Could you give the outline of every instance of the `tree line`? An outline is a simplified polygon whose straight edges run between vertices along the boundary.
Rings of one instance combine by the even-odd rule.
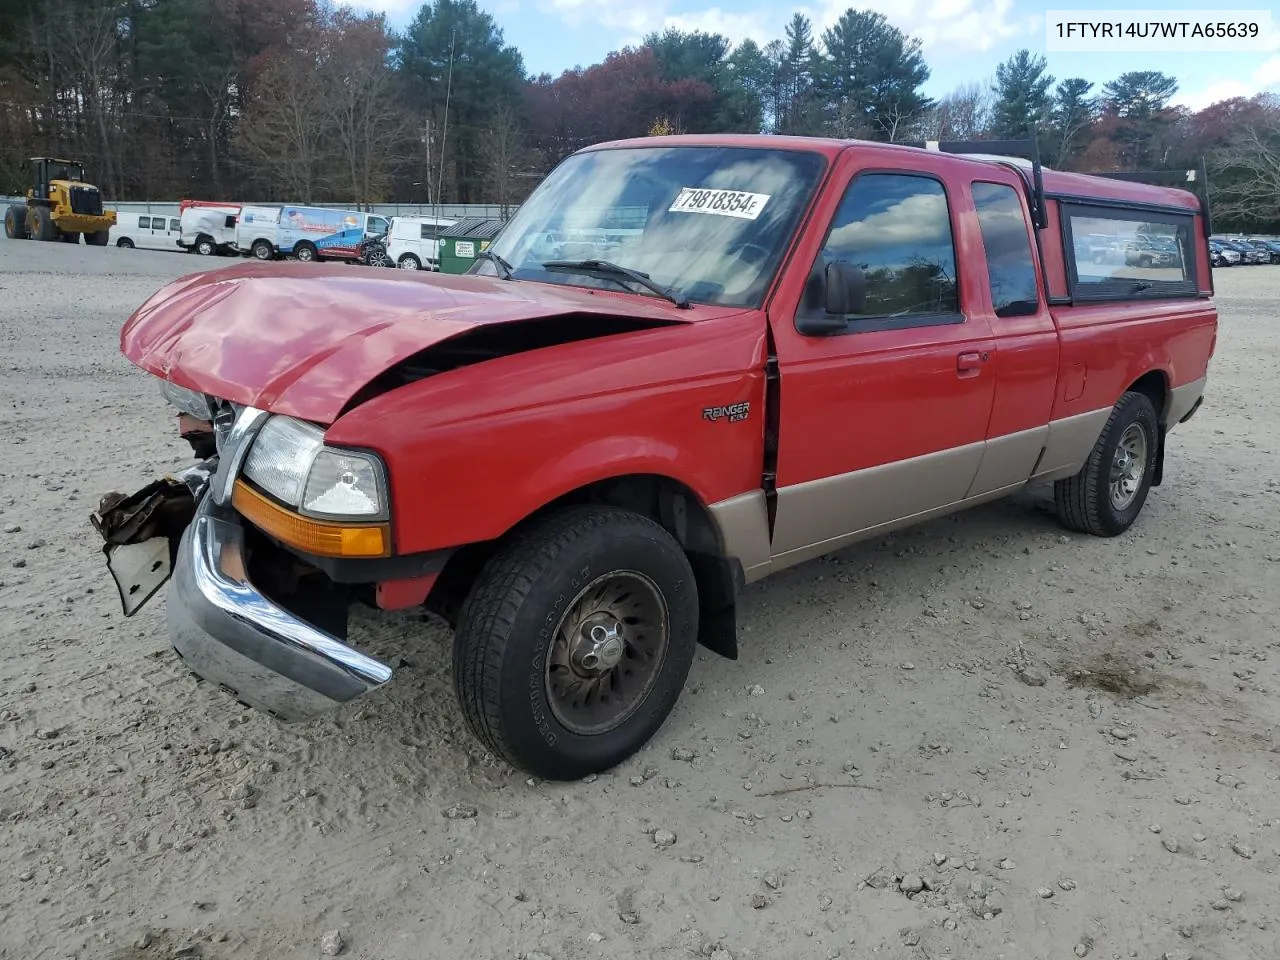
[[[27,184],[26,156],[73,154],[111,200],[194,197],[331,202],[484,202],[516,205],[551,167],[578,148],[605,140],[669,132],[758,132],[892,141],[1021,138],[1034,129],[1045,163],[1060,169],[1102,171],[1190,167],[1207,158],[1219,222],[1280,230],[1280,97],[1225,100],[1197,112],[1172,105],[1177,79],[1157,71],[1128,72],[1103,83],[1049,74],[1045,59],[1022,49],[996,66],[991,76],[934,99],[922,93],[931,75],[919,42],[876,12],[851,8],[824,31],[796,12],[781,37],[765,45],[698,31],[665,30],[589,66],[532,76],[496,21],[472,0],[431,0],[402,31],[392,30],[382,14],[361,14],[327,0],[9,0],[0,6],[0,192],[22,192]]]

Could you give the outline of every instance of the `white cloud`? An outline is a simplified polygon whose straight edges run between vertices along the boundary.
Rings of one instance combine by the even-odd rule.
[[[783,37],[783,29],[792,14],[789,9],[763,4],[739,11],[726,11],[719,7],[682,11],[673,10],[676,0],[614,0],[610,4],[594,0],[540,0],[542,8],[574,26],[593,25],[620,32],[617,46],[640,44],[645,33],[670,27],[721,33],[735,43],[748,38],[762,44]],[[863,0],[856,8],[877,11],[909,35],[919,38],[929,60],[989,51],[1015,37],[1034,32],[1042,19],[1040,15],[1015,16],[1015,0]],[[851,5],[849,0],[820,0],[815,4],[797,8],[812,21],[815,42]],[[394,3],[400,0],[379,0],[384,3]]]
[[[949,56],[989,51],[1011,39],[1034,30],[1040,15],[1018,18],[1014,14],[1014,0],[987,0],[981,3],[970,0],[864,0],[857,8],[880,12],[894,25],[909,35],[919,38],[924,52],[932,61]],[[850,6],[849,0],[824,0],[819,7],[802,10],[813,20],[816,36],[835,23]]]
[[[1261,92],[1280,92],[1280,56],[1273,56],[1258,66],[1247,80],[1231,78],[1214,81],[1199,89],[1190,91],[1180,91],[1173,99],[1173,103],[1197,111],[1218,102],[1237,97],[1250,98]]]
[[[337,4],[354,8],[358,11],[370,11],[387,13],[391,17],[402,14],[411,13],[421,6],[421,0],[336,0]]]

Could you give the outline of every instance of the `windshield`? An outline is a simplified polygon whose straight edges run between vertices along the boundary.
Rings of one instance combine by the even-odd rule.
[[[821,154],[771,149],[727,147],[656,146],[598,150],[572,156],[559,165],[520,208],[488,249],[511,265],[512,278],[634,292],[651,296],[659,295],[622,276],[545,269],[550,261],[603,260],[646,274],[650,280],[695,303],[750,307],[759,305],[821,174],[824,162]],[[504,270],[491,259],[480,259],[471,272],[499,276]]]

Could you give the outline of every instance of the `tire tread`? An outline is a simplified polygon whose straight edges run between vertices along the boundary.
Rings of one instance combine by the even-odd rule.
[[[1114,406],[1084,465],[1078,473],[1054,484],[1055,507],[1060,523],[1067,528],[1076,532],[1101,537],[1111,536],[1113,532],[1108,526],[1102,512],[1098,479],[1100,472],[1108,467],[1104,459],[1112,444],[1117,422],[1127,417],[1134,404],[1144,402],[1150,404],[1150,400],[1142,393],[1127,390]]]
[[[454,689],[468,727],[484,746],[513,766],[522,766],[508,739],[501,720],[501,676],[507,648],[518,615],[540,576],[557,563],[566,548],[621,525],[649,527],[655,535],[670,537],[663,527],[646,516],[611,506],[585,505],[565,507],[536,519],[514,534],[509,543],[493,556],[477,578],[460,609],[452,653]]]

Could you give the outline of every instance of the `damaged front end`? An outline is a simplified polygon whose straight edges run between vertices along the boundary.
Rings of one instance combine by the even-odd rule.
[[[136,613],[169,582],[166,610],[171,643],[184,662],[198,677],[217,684],[242,703],[263,710],[285,721],[306,720],[378,687],[390,680],[392,668],[346,645],[346,605],[339,616],[320,617],[284,600],[275,584],[285,564],[255,561],[253,543],[262,539],[261,533],[247,524],[233,503],[244,458],[270,414],[257,408],[210,400],[170,384],[164,394],[179,410],[180,432],[203,459],[180,473],[157,480],[130,495],[107,493],[89,520],[104,540],[103,551],[126,618]]]
[[[194,518],[197,503],[204,494],[216,466],[216,459],[194,465],[178,475],[164,477],[127,496],[116,491],[104,495],[90,521],[104,540],[103,551],[126,617],[130,617],[143,607],[163,586],[171,576],[181,536]]]

